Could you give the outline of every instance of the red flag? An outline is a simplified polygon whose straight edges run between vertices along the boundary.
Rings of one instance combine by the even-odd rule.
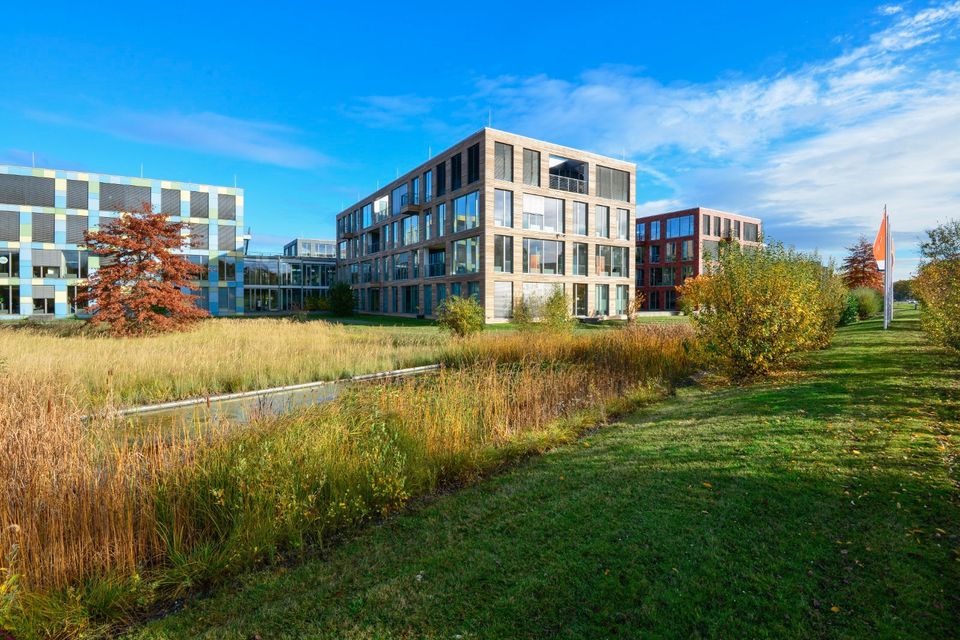
[[[885,245],[886,241],[886,233],[887,217],[885,212],[884,214],[881,225],[874,243],[873,248],[874,257],[880,270],[884,270],[885,255],[886,249]]]

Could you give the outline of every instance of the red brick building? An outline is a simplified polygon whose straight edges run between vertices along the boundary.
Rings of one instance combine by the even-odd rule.
[[[643,310],[656,311],[670,311],[679,309],[676,289],[687,277],[695,277],[703,272],[704,255],[715,254],[718,243],[724,239],[735,239],[742,243],[757,244],[761,235],[761,221],[756,218],[700,207],[636,218],[636,292],[644,296]]]

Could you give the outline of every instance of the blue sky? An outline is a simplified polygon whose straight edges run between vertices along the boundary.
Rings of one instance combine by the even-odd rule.
[[[188,181],[243,186],[246,190],[246,223],[252,228],[255,250],[275,250],[292,236],[332,237],[334,213],[416,163],[485,125],[490,113],[494,127],[633,160],[639,164],[638,207],[641,213],[700,205],[761,216],[771,237],[828,255],[839,255],[861,232],[872,238],[884,204],[891,206],[902,277],[914,268],[916,235],[938,222],[960,215],[960,2],[846,3],[605,3],[557,9],[557,3],[311,3],[167,3],[137,8],[130,3],[13,3],[0,26],[6,59],[0,70],[0,162],[42,166],[139,175]]]

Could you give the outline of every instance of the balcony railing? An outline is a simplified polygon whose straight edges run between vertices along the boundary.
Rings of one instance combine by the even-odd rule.
[[[368,245],[368,249],[367,253],[369,254],[378,253],[380,250],[380,244],[378,243],[371,243]]]
[[[558,175],[550,174],[549,179],[549,184],[550,188],[581,194],[587,194],[587,181]]]
[[[441,262],[442,263],[432,263],[428,265],[428,277],[440,277],[445,275],[445,263]]]
[[[418,213],[421,208],[419,196],[418,194],[402,194],[400,200],[400,215]]]

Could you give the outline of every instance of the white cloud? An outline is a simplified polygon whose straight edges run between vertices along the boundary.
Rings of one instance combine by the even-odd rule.
[[[182,148],[200,152],[244,159],[262,163],[294,168],[308,168],[328,163],[330,159],[309,147],[291,140],[299,132],[289,127],[274,123],[241,119],[210,112],[189,113],[169,112],[144,112],[128,110],[104,110],[82,118],[41,111],[31,111],[26,114],[35,119],[51,123],[97,130],[120,138],[153,144]]]

